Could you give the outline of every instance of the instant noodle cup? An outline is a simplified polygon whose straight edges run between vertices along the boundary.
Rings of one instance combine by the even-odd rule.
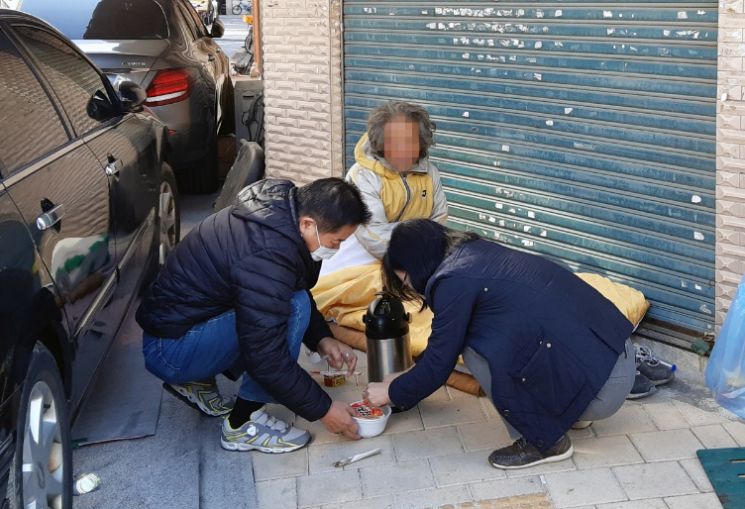
[[[358,425],[358,434],[364,438],[370,438],[382,434],[385,429],[388,419],[391,414],[391,409],[389,406],[377,407],[373,406],[367,401],[362,400],[350,404],[354,414],[353,417]]]

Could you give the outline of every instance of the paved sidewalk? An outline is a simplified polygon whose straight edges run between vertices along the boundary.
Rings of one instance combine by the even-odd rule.
[[[494,499],[534,493],[546,493],[555,508],[640,509],[719,509],[720,505],[695,455],[696,449],[745,446],[745,425],[717,407],[702,387],[677,380],[654,395],[638,402],[627,402],[616,415],[585,430],[569,432],[576,450],[573,459],[525,470],[503,471],[492,468],[486,458],[493,449],[511,443],[489,399],[475,397],[443,387],[416,408],[391,417],[384,435],[354,443],[326,432],[322,425],[298,419],[298,425],[310,428],[315,438],[308,448],[294,453],[275,456],[251,452],[260,508],[420,508]],[[333,398],[351,402],[359,399],[366,382],[365,353],[359,353],[362,375],[339,388],[327,389]],[[377,447],[382,448],[382,454],[339,470],[331,466],[335,460]],[[319,369],[318,365],[311,366],[303,354],[300,362],[310,369]],[[281,406],[274,409],[288,416]]]

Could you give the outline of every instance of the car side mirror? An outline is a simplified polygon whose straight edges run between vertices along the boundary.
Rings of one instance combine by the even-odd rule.
[[[147,98],[147,95],[144,89],[135,83],[130,81],[125,81],[120,84],[118,88],[123,108],[127,112],[138,112],[142,110],[142,106],[145,102]]]
[[[210,35],[213,38],[220,38],[225,34],[225,29],[224,25],[221,20],[215,19],[213,22]]]
[[[109,98],[105,92],[101,90],[97,90],[91,97],[88,102],[86,108],[88,116],[100,122],[105,121],[118,115],[118,108],[112,104]]]

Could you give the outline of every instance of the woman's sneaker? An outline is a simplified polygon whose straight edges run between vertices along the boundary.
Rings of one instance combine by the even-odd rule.
[[[514,469],[527,468],[545,463],[561,461],[570,458],[573,454],[574,450],[570,440],[565,434],[550,449],[545,452],[541,452],[538,448],[529,443],[522,437],[509,446],[496,450],[489,455],[489,462],[493,467],[501,469]]]
[[[250,420],[246,422],[237,429],[232,428],[228,418],[225,418],[222,427],[221,445],[225,450],[240,451],[256,450],[267,453],[286,453],[302,448],[310,442],[311,436],[308,431],[299,429],[271,416],[263,407],[251,414]]]
[[[234,403],[234,399],[226,399],[221,396],[218,388],[214,379],[203,382],[189,382],[182,384],[175,384],[163,383],[163,387],[181,400],[205,414],[209,416],[221,416],[229,413],[232,409]]]
[[[637,370],[636,373],[634,383],[630,393],[625,398],[631,400],[646,397],[656,392],[657,388],[649,379]]]
[[[669,364],[661,360],[655,356],[650,348],[646,346],[636,345],[636,363],[638,371],[647,378],[650,382],[656,386],[670,382],[674,377],[675,369],[675,365]]]

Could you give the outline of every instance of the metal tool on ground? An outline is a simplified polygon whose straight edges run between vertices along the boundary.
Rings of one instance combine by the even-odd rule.
[[[377,448],[372,450],[354,455],[340,460],[333,463],[333,466],[337,468],[348,466],[348,465],[359,461],[376,455],[382,452],[380,448]]]

